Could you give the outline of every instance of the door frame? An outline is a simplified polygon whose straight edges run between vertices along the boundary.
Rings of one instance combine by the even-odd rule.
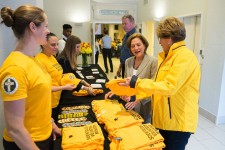
[[[204,22],[203,17],[204,19],[203,14],[203,12],[194,12],[196,13],[191,13],[183,15],[176,16],[176,17],[181,18],[193,17],[197,17],[200,16],[199,35],[198,44],[198,48],[193,52],[196,54],[198,54],[197,57],[200,64],[201,65],[202,65],[204,57],[204,53],[203,55],[204,50],[202,42],[203,40],[203,20]]]
[[[203,38],[203,22],[204,17],[203,12],[193,12],[195,13],[191,13],[182,15],[174,16],[178,18],[192,17],[196,16],[200,16],[199,35],[198,46],[197,51],[196,51],[193,53],[198,54],[197,57],[200,64],[201,65],[202,65],[204,57],[204,53],[203,55],[204,50],[203,43],[202,44]],[[154,56],[157,56],[158,52],[159,52],[158,47],[159,49],[157,37],[155,32],[154,34],[154,46],[153,44],[154,52]],[[161,19],[156,19],[152,20],[154,21],[154,26],[157,26],[160,20]]]

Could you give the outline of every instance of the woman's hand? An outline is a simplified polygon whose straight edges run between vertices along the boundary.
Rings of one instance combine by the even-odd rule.
[[[119,83],[120,86],[130,86],[131,77],[128,77],[124,79],[127,81]]]
[[[55,141],[57,136],[61,136],[61,134],[62,136],[61,131],[55,123],[53,120],[52,124],[53,134],[53,140]]]
[[[126,102],[129,102],[131,98],[130,96],[120,96],[120,98]]]
[[[87,89],[86,89],[89,95],[93,95],[93,96],[97,94],[94,93],[94,89],[91,87],[87,87]]]
[[[128,102],[125,104],[125,108],[129,110],[133,110],[131,109],[135,108],[136,105],[140,103],[139,101],[135,101],[133,102]]]
[[[70,91],[74,89],[75,88],[77,88],[73,85],[75,84],[67,84],[64,86],[64,90],[69,90]]]
[[[105,99],[111,98],[114,94],[114,93],[110,91],[111,92],[106,93],[105,95]]]
[[[84,80],[81,81],[81,82],[84,86],[91,87],[91,85]]]

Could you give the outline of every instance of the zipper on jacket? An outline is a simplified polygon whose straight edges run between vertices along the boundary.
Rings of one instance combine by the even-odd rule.
[[[168,104],[169,110],[170,120],[172,118],[171,109],[170,101],[170,97],[168,97]]]
[[[156,81],[159,70],[162,64],[166,58],[166,56],[159,66],[156,73],[154,81]],[[154,112],[152,108],[152,113],[151,116],[152,116],[151,118],[151,122],[153,125],[153,119],[154,121],[153,116],[153,112]],[[154,93],[152,96],[152,99],[151,102],[152,100],[151,104],[155,103],[154,102]],[[152,107],[153,109],[153,106],[151,106]]]

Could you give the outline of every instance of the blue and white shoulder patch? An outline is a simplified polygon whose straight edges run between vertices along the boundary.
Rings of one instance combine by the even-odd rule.
[[[13,94],[17,91],[18,87],[18,83],[16,79],[12,77],[6,77],[2,82],[2,89],[5,93],[9,95]]]

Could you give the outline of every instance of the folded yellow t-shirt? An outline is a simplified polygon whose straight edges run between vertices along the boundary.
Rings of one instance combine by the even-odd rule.
[[[89,125],[80,127],[75,127],[63,128],[62,133],[62,146],[63,150],[81,149],[85,150],[86,149],[94,150],[95,149],[99,150],[103,150],[104,138],[100,127],[96,122]]]
[[[164,139],[158,131],[150,124],[141,124],[139,125],[135,125],[125,128],[123,128],[119,129],[112,133],[109,133],[110,140],[112,141],[110,145],[110,149],[118,148],[116,149],[119,150],[125,150],[123,149],[130,150],[139,150],[139,149],[143,150],[144,148],[149,149],[160,149],[165,147],[165,145],[163,142]]]
[[[112,132],[118,129],[128,127],[134,125],[140,124],[145,121],[143,119],[138,113],[134,112],[136,111],[130,110],[121,110],[123,111],[118,111],[113,118],[111,117],[112,118],[107,118],[105,121],[105,128],[108,132]]]
[[[118,84],[127,81],[124,79],[114,79],[112,80],[111,80],[105,84],[106,88],[108,88],[115,94],[119,96],[124,96],[122,95],[131,96],[139,94],[138,90],[134,89],[135,88],[131,88],[128,86],[121,86]]]
[[[95,114],[97,119],[100,124],[104,124],[108,118],[114,118],[115,114],[119,111],[125,110],[124,106],[120,103],[119,104],[118,100],[112,100],[106,99],[108,100],[93,100],[91,104],[92,104],[92,109]]]

